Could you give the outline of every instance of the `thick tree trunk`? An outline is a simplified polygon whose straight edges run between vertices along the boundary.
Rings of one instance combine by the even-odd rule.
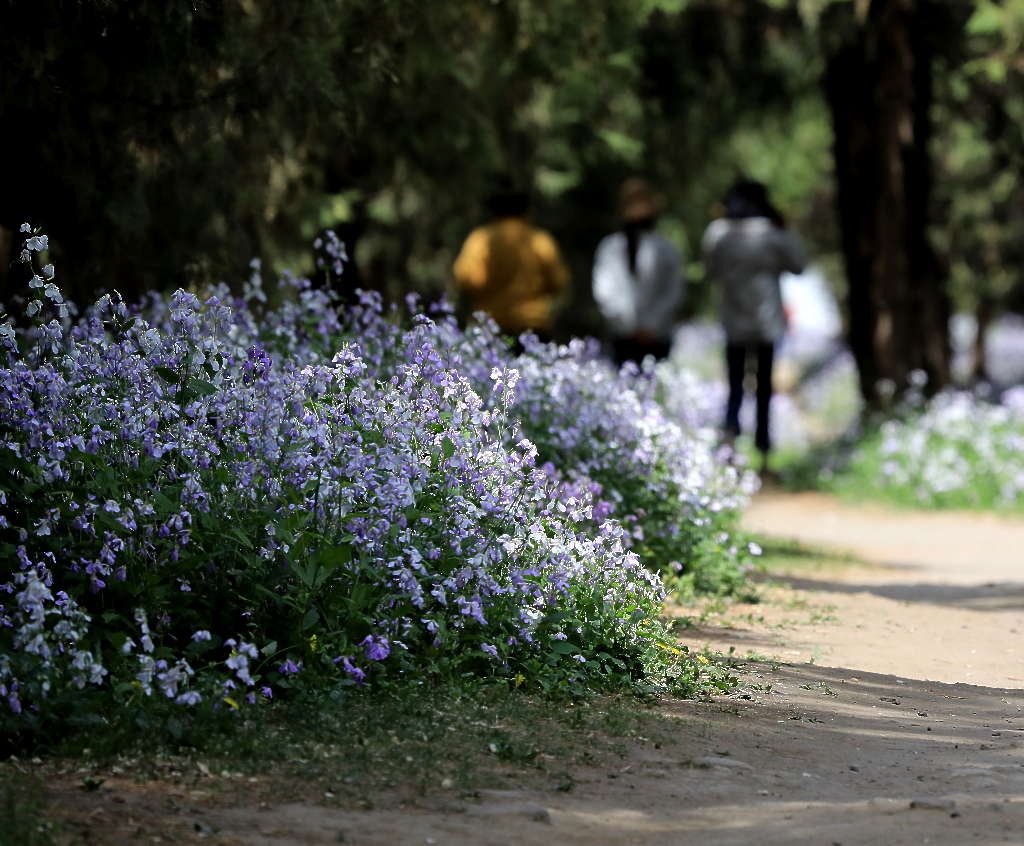
[[[849,20],[842,42],[829,56],[824,85],[833,118],[838,204],[849,289],[850,343],[859,368],[861,389],[869,406],[882,406],[891,392],[907,388],[913,370],[924,370],[933,390],[949,383],[948,317],[949,309],[941,270],[927,235],[932,174],[928,148],[931,132],[931,51],[922,33],[924,14],[920,0],[872,0],[862,21]]]

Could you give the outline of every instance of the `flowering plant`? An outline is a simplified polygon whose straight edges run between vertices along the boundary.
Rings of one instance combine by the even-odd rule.
[[[858,444],[834,483],[838,489],[855,492],[865,488],[906,504],[931,507],[1019,508],[1024,492],[1024,389],[1013,388],[1005,392],[998,403],[966,391],[944,391],[927,400],[912,393],[897,416],[882,423]]]
[[[706,443],[666,420],[653,398],[601,367],[580,344],[566,350],[534,344],[515,358],[490,326],[462,333],[443,309],[435,319],[416,308],[408,327],[385,315],[373,296],[340,314],[330,294],[288,275],[279,307],[267,309],[258,265],[240,298],[220,286],[202,300],[183,290],[132,307],[109,294],[79,315],[63,299],[46,264],[19,325],[0,314],[0,556],[13,564],[0,583],[0,720],[21,728],[66,718],[89,719],[114,709],[240,709],[290,687],[320,683],[360,685],[375,677],[473,672],[545,687],[662,687],[691,691],[704,666],[672,646],[658,618],[664,594],[660,577],[642,562],[695,554],[703,536],[725,545],[715,515],[732,513],[744,500],[737,477],[715,475]],[[22,260],[34,270],[46,237],[29,231]],[[616,467],[627,483],[613,488]]]

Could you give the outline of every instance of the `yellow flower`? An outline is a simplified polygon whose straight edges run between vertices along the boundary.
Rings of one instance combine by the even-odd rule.
[[[229,697],[224,697],[223,701],[233,709],[238,711],[239,706],[236,701]]]
[[[311,652],[315,653],[319,650],[318,637],[315,633],[308,640],[308,645]]]
[[[708,664],[709,660],[703,655],[698,655],[697,657],[696,655],[698,662],[699,662],[703,664]]]
[[[514,683],[515,681],[515,687],[517,688],[526,680],[524,676],[520,673],[515,676]]]

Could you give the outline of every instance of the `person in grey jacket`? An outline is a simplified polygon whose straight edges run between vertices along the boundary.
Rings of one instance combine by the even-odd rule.
[[[764,184],[750,180],[738,180],[725,196],[725,215],[711,223],[704,234],[702,246],[707,276],[718,286],[720,295],[720,314],[726,337],[726,358],[729,386],[724,425],[726,437],[730,441],[740,434],[739,412],[743,397],[743,385],[748,354],[755,358],[757,375],[755,444],[762,455],[762,470],[767,469],[767,457],[771,447],[769,411],[772,394],[772,373],[775,347],[785,334],[787,323],[782,301],[780,278],[782,272],[801,273],[807,261],[799,239],[787,229],[781,216],[771,203]]]
[[[675,313],[683,297],[685,283],[680,250],[655,230],[660,204],[650,185],[644,179],[634,178],[626,181],[621,188],[622,229],[603,238],[596,249],[592,275],[593,295],[611,333],[614,356],[619,365],[631,360],[639,364],[648,354],[657,359],[666,358],[670,350]]]

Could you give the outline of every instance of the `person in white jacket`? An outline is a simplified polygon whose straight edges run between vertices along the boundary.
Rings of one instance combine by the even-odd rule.
[[[624,182],[621,192],[622,229],[603,238],[596,249],[592,276],[593,296],[610,332],[614,357],[619,366],[627,361],[641,362],[648,354],[658,359],[666,357],[670,350],[675,313],[683,298],[685,284],[681,252],[655,229],[660,209],[658,199],[646,180],[634,178]]]
[[[751,180],[738,180],[725,197],[725,215],[711,223],[704,234],[702,245],[706,275],[718,286],[720,295],[720,314],[726,337],[726,357],[729,386],[724,425],[726,438],[730,441],[740,434],[739,412],[743,397],[743,385],[748,354],[755,359],[757,376],[755,445],[762,454],[762,469],[767,470],[767,459],[771,446],[769,413],[772,394],[772,375],[775,347],[785,334],[787,321],[782,301],[780,275],[785,271],[798,274],[803,271],[806,260],[804,250],[797,236],[786,229],[782,217],[769,200],[765,185]]]

